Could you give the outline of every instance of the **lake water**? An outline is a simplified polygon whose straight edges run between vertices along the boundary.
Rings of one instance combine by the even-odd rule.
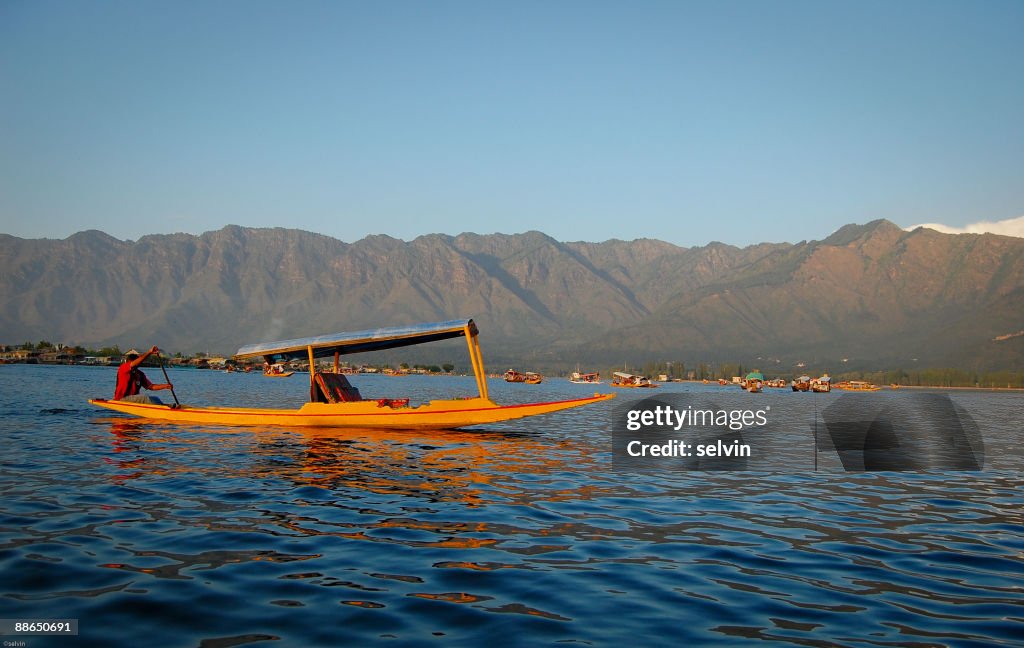
[[[814,646],[1019,646],[1024,635],[1024,529],[1021,469],[1024,465],[1024,394],[958,390],[949,397],[973,418],[986,445],[983,471],[845,472],[834,451],[814,452],[813,430],[805,421],[810,395],[779,392],[759,395],[782,419],[769,440],[788,449],[769,471],[620,470],[613,467],[611,431],[615,408],[646,395],[625,392],[610,403],[468,431],[397,432],[179,426],[128,418],[89,406],[85,399],[113,393],[113,368],[0,365],[0,437],[3,441],[0,513],[0,619],[78,619],[79,635],[17,637],[28,646],[327,646],[390,643],[401,645],[733,645],[766,641]],[[298,405],[309,391],[304,375],[272,380],[258,375],[171,369],[179,399],[192,404]],[[359,376],[352,379],[366,396],[444,397],[473,394],[473,378]],[[492,399],[506,403],[579,397],[596,390],[552,378],[538,387],[490,381]],[[674,383],[652,393],[709,396],[719,387]],[[913,396],[903,390],[878,394],[910,405]],[[814,416],[839,396],[816,395]]]

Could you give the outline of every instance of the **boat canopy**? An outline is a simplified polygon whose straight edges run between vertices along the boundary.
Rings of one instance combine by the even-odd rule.
[[[756,370],[749,373],[746,377],[747,380],[764,380],[764,374]]]
[[[475,337],[478,331],[472,319],[460,319],[441,322],[382,328],[355,332],[339,333],[306,338],[252,344],[241,347],[233,357],[242,358],[261,356],[276,361],[308,358],[310,353],[316,358],[332,357],[336,354],[340,355],[383,350],[437,341],[469,335]]]
[[[638,378],[641,376],[636,376],[632,374],[621,372],[615,371],[614,375],[619,377],[629,379]]]

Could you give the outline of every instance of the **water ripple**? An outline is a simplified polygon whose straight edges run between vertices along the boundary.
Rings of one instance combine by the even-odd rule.
[[[765,641],[814,646],[915,645],[1014,645],[1024,629],[1024,543],[1020,467],[973,473],[625,473],[612,470],[606,408],[461,432],[405,432],[315,433],[300,429],[175,426],[107,416],[72,405],[51,406],[33,400],[32,380],[59,381],[78,369],[19,368],[18,382],[2,385],[28,405],[0,420],[6,446],[0,480],[0,618],[79,618],[84,645],[146,645],[157,635],[165,645],[234,646],[265,642],[322,646],[390,640],[474,645],[500,637],[529,638],[529,644],[695,643]],[[281,396],[294,386],[276,384],[259,393],[259,377],[194,372],[174,379],[200,394],[222,392],[237,400],[256,390],[259,400]],[[962,406],[1014,415],[995,426],[1005,447],[1020,447],[1021,410],[989,401],[1018,395],[966,394]],[[112,372],[86,370],[64,387],[82,397],[105,391]],[[411,396],[425,399],[437,386],[461,388],[460,379],[402,379]],[[532,393],[495,384],[500,400],[530,399]],[[552,398],[573,396],[569,384],[549,387]],[[41,637],[31,645],[66,645]],[[977,417],[991,434],[993,421]]]

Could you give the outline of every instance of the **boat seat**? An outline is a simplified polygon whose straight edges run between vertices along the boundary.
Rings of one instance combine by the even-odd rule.
[[[311,397],[312,402],[335,403],[359,401],[363,400],[358,389],[350,384],[344,374],[316,372],[314,382],[311,388],[312,392]]]

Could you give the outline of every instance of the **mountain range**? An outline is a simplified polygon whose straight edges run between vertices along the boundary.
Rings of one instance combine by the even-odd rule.
[[[159,346],[171,350],[231,353],[244,343],[472,316],[477,321],[488,366],[605,366],[653,361],[728,362],[856,368],[939,367],[1021,370],[1023,357],[1024,301],[1024,239],[988,234],[945,234],[922,228],[908,232],[883,219],[864,225],[846,225],[822,241],[760,244],[741,248],[719,243],[685,249],[659,240],[560,242],[542,233],[427,235],[408,242],[377,234],[352,243],[300,230],[229,227],[199,235],[152,235],[125,242],[93,229],[62,239],[26,239],[0,234],[0,343],[13,344],[43,338],[84,345]]]

